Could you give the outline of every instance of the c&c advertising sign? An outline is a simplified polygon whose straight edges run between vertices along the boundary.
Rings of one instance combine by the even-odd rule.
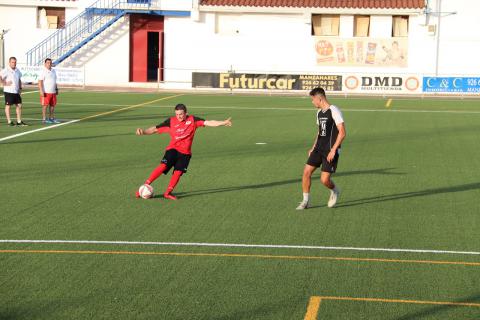
[[[476,77],[423,77],[423,92],[439,92],[476,93],[480,93],[480,78]]]

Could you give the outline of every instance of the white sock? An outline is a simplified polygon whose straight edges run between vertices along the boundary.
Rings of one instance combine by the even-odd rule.
[[[309,200],[309,193],[303,193],[303,202],[308,202]]]

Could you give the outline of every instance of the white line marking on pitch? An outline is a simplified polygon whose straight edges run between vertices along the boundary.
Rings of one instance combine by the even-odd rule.
[[[420,249],[381,248],[373,248],[351,247],[327,246],[295,245],[254,244],[217,243],[178,242],[157,242],[135,241],[106,241],[84,240],[9,240],[5,239],[0,241],[0,243],[45,243],[68,244],[102,244],[117,245],[121,244],[126,245],[143,245],[166,246],[177,246],[200,247],[226,247],[231,248],[235,247],[246,248],[270,248],[293,249],[307,249],[326,250],[349,251],[393,252],[412,253],[452,254],[459,255],[480,255],[480,252],[472,251],[460,251],[442,250]]]
[[[22,96],[23,95],[31,93],[40,92],[37,90],[34,91],[22,92]],[[2,97],[4,97],[4,95],[0,95],[0,99]]]
[[[36,132],[42,131],[73,123],[90,119],[110,114],[139,107],[155,102],[168,99],[177,97],[183,95],[181,94],[178,95],[170,96],[157,99],[138,104],[128,106],[123,108],[97,114],[96,114],[79,119],[77,119],[66,122],[59,124],[28,131],[13,135],[2,138],[0,138],[0,142],[18,137]]]
[[[0,142],[4,141],[18,137],[33,133],[50,129],[61,126],[66,125],[80,121],[80,119],[75,119],[77,120],[73,120],[66,122],[54,125],[50,125],[50,126],[32,130],[16,134],[2,138],[0,138]]]
[[[26,118],[22,117],[23,120],[36,121],[41,121],[44,119],[38,118]],[[58,119],[58,118],[56,119],[63,122],[61,123],[73,120],[76,120],[74,119],[64,119],[66,118]]]

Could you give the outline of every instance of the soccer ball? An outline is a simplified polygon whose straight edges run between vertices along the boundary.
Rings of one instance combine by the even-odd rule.
[[[154,191],[152,186],[147,184],[143,184],[139,189],[138,191],[141,198],[146,199],[152,198],[154,193],[152,192]]]

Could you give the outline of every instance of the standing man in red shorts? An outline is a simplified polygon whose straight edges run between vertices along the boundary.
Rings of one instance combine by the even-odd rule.
[[[57,96],[58,92],[56,71],[52,67],[52,60],[49,58],[45,59],[44,67],[40,75],[38,84],[39,88],[40,96],[40,100],[42,107],[42,123],[46,123],[50,124],[55,123],[60,123],[55,118],[54,114],[54,110],[57,103]],[[46,112],[47,106],[49,109],[49,119],[46,118]]]
[[[173,166],[174,169],[173,174],[166,191],[163,196],[168,199],[174,200],[178,199],[172,193],[182,174],[186,173],[191,156],[191,147],[195,133],[197,128],[204,127],[232,126],[231,117],[223,121],[210,120],[206,120],[187,114],[187,107],[183,104],[177,104],[175,108],[175,116],[167,119],[162,124],[145,129],[137,128],[136,135],[150,135],[156,133],[169,133],[171,139],[160,165],[154,169],[150,176],[144,183],[151,185],[162,173],[166,175]],[[137,190],[136,196],[138,199],[139,195]]]

